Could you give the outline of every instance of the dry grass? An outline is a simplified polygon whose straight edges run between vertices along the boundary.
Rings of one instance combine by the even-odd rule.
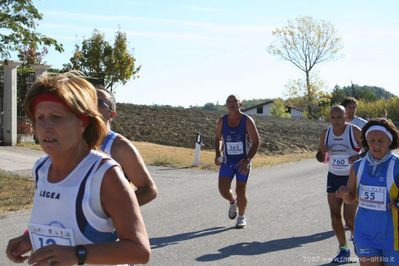
[[[177,168],[190,167],[193,165],[194,157],[194,148],[190,149],[188,148],[168,146],[145,142],[138,142],[134,141],[133,143],[138,149],[143,157],[146,164],[148,165],[172,167]],[[297,161],[314,157],[314,152],[305,152],[303,153],[295,153],[283,155],[272,155],[257,154],[254,159],[253,164],[254,167],[267,167],[283,163]],[[214,151],[206,150],[201,150],[201,162],[200,169],[207,169],[216,170],[217,168],[214,164],[214,158],[215,154]],[[40,150],[40,146],[36,144],[17,144],[22,147]]]
[[[33,196],[34,192],[34,184],[32,180],[28,178],[8,173],[9,172],[0,171],[0,214],[7,212],[30,208],[32,205]]]
[[[167,166],[180,168],[185,167],[191,167],[194,160],[194,149],[167,146],[144,142],[133,142],[134,144],[139,150],[145,160],[146,164],[150,165]],[[280,155],[270,156],[261,154],[257,154],[253,163],[254,167],[266,167],[288,162],[298,161],[302,159],[312,158],[315,154],[312,152],[305,153],[299,153],[284,155]],[[200,169],[207,169],[216,170],[217,168],[214,164],[214,160],[215,152],[207,150],[201,150],[201,162]]]

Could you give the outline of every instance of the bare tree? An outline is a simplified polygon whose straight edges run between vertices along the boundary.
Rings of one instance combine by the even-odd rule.
[[[316,64],[333,59],[339,53],[343,46],[341,37],[339,35],[332,24],[323,20],[317,20],[311,17],[299,17],[292,21],[288,21],[288,25],[278,28],[273,31],[273,35],[276,39],[268,48],[268,52],[292,63],[306,74],[306,87],[307,91],[308,111],[311,116],[312,111],[310,108],[314,100],[312,96],[312,88],[310,78],[310,72]]]

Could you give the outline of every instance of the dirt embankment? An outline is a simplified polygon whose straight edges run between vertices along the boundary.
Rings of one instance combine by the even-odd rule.
[[[133,140],[151,142],[166,145],[193,148],[196,138],[196,132],[200,132],[206,149],[213,149],[215,128],[216,120],[223,114],[219,112],[210,112],[192,108],[188,109],[184,108],[164,106],[151,106],[127,104],[117,104],[118,117],[114,121],[112,125],[113,130],[120,133]],[[255,121],[257,125],[260,135],[262,144],[260,149],[262,153],[269,155],[276,154],[300,153],[306,151],[315,151],[318,147],[321,130],[328,125],[323,122],[304,120],[300,120],[282,119],[270,117],[263,118],[255,117]]]

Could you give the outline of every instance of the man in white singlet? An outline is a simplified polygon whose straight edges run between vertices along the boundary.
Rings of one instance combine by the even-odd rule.
[[[335,197],[335,192],[343,185],[347,183],[351,164],[357,159],[360,151],[360,145],[361,131],[357,126],[346,123],[346,119],[345,108],[339,104],[331,108],[330,113],[330,120],[331,126],[323,130],[320,137],[320,143],[319,150],[321,154],[319,161],[327,161],[323,159],[329,156],[329,169],[327,179],[327,193],[332,225],[339,243],[339,252],[333,261],[337,263],[343,263],[348,262],[350,255],[350,251],[347,245],[344,228],[342,220],[341,210],[343,205],[344,218],[350,230],[353,232],[353,225],[356,208],[356,204],[343,204],[343,199]]]
[[[363,128],[363,127],[367,122],[368,121],[360,117],[356,116],[357,105],[357,101],[355,98],[351,97],[347,97],[342,101],[341,105],[345,107],[347,117],[345,122],[355,125],[361,129]]]
[[[149,202],[156,198],[157,194],[157,188],[150,174],[138,149],[125,137],[112,131],[110,124],[117,114],[116,109],[116,104],[113,95],[103,87],[97,86],[96,88],[98,100],[98,109],[107,125],[109,131],[107,135],[104,139],[101,145],[101,150],[110,156],[121,165],[125,175],[129,181],[131,181],[136,188],[135,192],[140,206]]]

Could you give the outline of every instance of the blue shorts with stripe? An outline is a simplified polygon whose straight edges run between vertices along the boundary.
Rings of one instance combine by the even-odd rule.
[[[231,180],[236,176],[237,181],[244,182],[244,183],[247,182],[250,172],[250,165],[247,174],[244,174],[239,171],[238,162],[228,162],[226,163],[222,163],[219,170],[219,177],[226,177],[230,179]]]

